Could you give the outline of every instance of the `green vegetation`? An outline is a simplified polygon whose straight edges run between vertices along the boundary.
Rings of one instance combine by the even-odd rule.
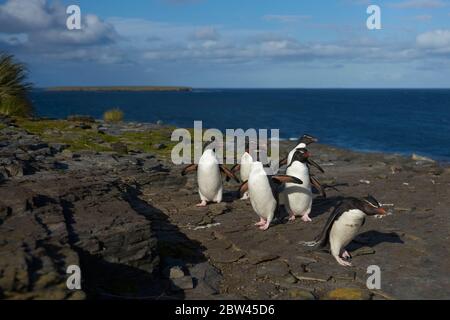
[[[81,86],[74,86],[72,87],[52,87],[45,89],[48,91],[192,91],[192,88],[188,87],[162,86],[91,86],[93,87],[85,86],[87,87]]]
[[[63,120],[38,120],[19,118],[15,118],[16,125],[34,134],[38,135],[45,141],[49,143],[60,143],[69,145],[69,150],[74,151],[83,151],[85,150],[99,152],[103,152],[114,151],[114,143],[124,143],[129,151],[139,151],[158,154],[159,156],[166,157],[170,156],[171,149],[176,143],[169,140],[174,127],[164,127],[142,132],[126,132],[116,136],[110,135],[103,133],[98,130],[99,123],[89,124],[90,128],[82,127],[83,122],[78,122]],[[158,148],[159,143],[165,145],[165,148]]]
[[[0,114],[11,116],[24,117],[30,116],[33,112],[32,106],[29,100],[23,97],[14,97],[8,96],[0,100]]]
[[[15,61],[12,55],[2,53],[0,56],[0,114],[22,117],[32,115],[32,106],[27,97],[28,93],[31,88],[31,84],[25,81],[26,79],[26,69],[24,65]]]
[[[103,116],[104,121],[109,122],[119,122],[123,120],[124,114],[120,109],[115,108],[105,112]]]
[[[176,128],[173,127],[163,127],[165,128],[156,129],[144,132],[129,132],[123,133],[119,140],[127,145],[130,150],[140,150],[144,152],[156,152],[160,155],[165,156],[170,156],[172,147],[176,145],[177,142],[173,142],[170,140],[172,131]],[[165,148],[161,149],[156,148],[155,145],[159,145],[157,144],[162,144],[166,146]]]

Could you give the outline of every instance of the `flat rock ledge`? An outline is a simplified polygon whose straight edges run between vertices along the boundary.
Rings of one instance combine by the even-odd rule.
[[[310,147],[315,158],[327,172],[316,176],[327,188],[328,198],[315,197],[311,215],[313,222],[307,224],[301,221],[287,222],[285,211],[266,232],[258,231],[253,224],[257,219],[249,201],[236,200],[237,183],[225,183],[224,202],[203,208],[194,207],[198,200],[195,175],[181,177],[181,168],[149,153],[131,151],[123,152],[71,152],[67,145],[48,143],[16,126],[9,119],[0,117],[0,298],[15,299],[298,299],[448,299],[450,295],[448,273],[450,269],[449,248],[442,245],[442,239],[449,238],[450,172],[448,167],[417,157],[406,158],[398,155],[364,154],[317,144]],[[369,218],[359,236],[349,245],[353,267],[343,268],[325,251],[312,251],[302,243],[311,241],[321,230],[334,206],[345,196],[366,196],[369,192],[384,203],[392,214],[382,219]],[[382,271],[382,290],[370,290],[366,287],[367,269],[369,265],[379,265]],[[68,290],[66,283],[68,278],[67,269],[70,265],[80,266],[82,273],[82,290]],[[117,131],[138,130],[146,127],[123,123],[113,129]],[[291,144],[283,141],[280,152],[284,154]]]

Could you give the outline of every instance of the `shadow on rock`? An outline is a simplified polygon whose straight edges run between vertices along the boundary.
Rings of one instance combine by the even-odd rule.
[[[370,247],[372,248],[376,246],[381,243],[396,243],[403,244],[404,242],[399,235],[393,232],[389,233],[385,233],[373,230],[367,231],[358,235],[351,243],[348,247],[349,251],[354,251],[359,249],[363,247]]]
[[[240,200],[240,195],[238,191],[224,191],[223,193],[223,197],[222,202],[227,203],[232,203],[238,200]]]
[[[204,264],[207,260],[203,253],[205,249],[199,242],[190,239],[173,224],[169,221],[168,216],[158,209],[150,205],[145,201],[139,198],[141,191],[137,188],[128,187],[126,191],[126,199],[135,211],[145,217],[151,224],[153,232],[157,240],[157,250],[160,257],[160,262],[159,270],[153,275],[159,284],[159,287],[162,291],[161,299],[185,299],[184,290],[196,289],[198,286],[209,287],[204,283],[206,279],[202,279],[195,274],[196,266]],[[207,294],[212,294],[211,289]]]
[[[332,197],[329,197],[325,199],[323,198],[318,198],[314,200],[313,201],[312,209],[311,212],[310,216],[311,218],[315,218],[330,211],[332,208],[333,210],[336,205],[345,198],[341,196],[336,196]]]

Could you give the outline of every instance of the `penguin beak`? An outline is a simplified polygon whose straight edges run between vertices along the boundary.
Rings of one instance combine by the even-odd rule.
[[[318,141],[318,139],[314,137],[310,137],[308,143],[309,144],[313,143],[317,143]]]
[[[321,166],[314,161],[312,160],[308,157],[307,162],[311,165],[315,167],[320,171],[323,173],[325,172]],[[308,155],[309,157],[309,152]]]
[[[378,214],[381,215],[387,215],[387,213],[385,209],[383,208],[378,208],[377,211]]]

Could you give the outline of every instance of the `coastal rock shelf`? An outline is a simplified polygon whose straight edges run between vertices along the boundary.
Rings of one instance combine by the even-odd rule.
[[[70,152],[65,146],[47,144],[37,136],[23,130],[7,119],[0,119],[0,163],[6,171],[11,163],[16,163],[22,169],[19,175],[9,172],[1,177],[0,187],[0,297],[11,299],[63,299],[147,297],[152,299],[169,295],[183,298],[183,289],[194,286],[194,274],[196,278],[196,292],[217,293],[220,274],[200,257],[195,256],[196,246],[168,222],[164,214],[150,204],[140,199],[141,194],[140,187],[149,184],[171,186],[186,182],[185,178],[169,176],[168,169],[153,155],[140,152],[133,155],[122,155],[112,152],[99,153],[91,151]],[[176,249],[189,250],[194,263],[183,279],[171,279],[163,274],[163,269],[176,265],[185,265],[186,261],[179,261],[159,252],[170,251],[172,246]],[[82,271],[82,291],[73,291],[66,289],[67,269],[71,265],[79,265]],[[35,157],[35,151],[44,150],[39,157]]]
[[[111,279],[125,277],[129,283],[151,276],[158,267],[159,259],[156,249],[156,240],[151,229],[151,222],[141,215],[136,213],[129,203],[123,199],[127,194],[122,190],[123,186],[117,181],[105,181],[104,176],[108,173],[99,171],[89,173],[71,173],[64,175],[47,173],[34,175],[26,179],[19,179],[8,181],[1,186],[0,191],[0,256],[0,270],[1,274],[0,287],[4,296],[10,298],[75,298],[84,297],[80,293],[68,291],[65,285],[66,279],[65,270],[70,265],[79,265],[83,271],[84,291],[90,294],[97,294],[105,285],[112,286]]]
[[[257,218],[248,201],[236,200],[237,183],[225,183],[224,203],[196,209],[198,199],[195,176],[181,177],[182,166],[175,166],[158,154],[142,151],[107,152],[91,150],[70,150],[68,145],[53,142],[25,130],[8,118],[0,118],[0,297],[11,299],[128,299],[137,297],[147,299],[348,299],[441,299],[450,297],[448,274],[450,269],[449,248],[442,242],[449,238],[450,222],[448,218],[450,170],[426,159],[408,159],[397,155],[363,154],[321,145],[311,145],[312,154],[327,172],[316,176],[327,187],[328,199],[315,198],[311,215],[313,222],[308,224],[298,221],[287,223],[285,214],[266,232],[259,231],[253,225]],[[373,193],[393,214],[381,219],[369,218],[361,233],[350,246],[354,267],[341,268],[327,252],[309,250],[302,243],[313,239],[320,231],[334,205],[344,196],[362,196]],[[382,271],[382,290],[368,290],[365,285],[368,265],[379,265]],[[80,265],[82,272],[82,291],[72,291],[66,287],[68,265]],[[115,126],[109,133],[145,130],[164,130],[156,126],[140,126],[123,123]],[[285,152],[290,144],[284,141],[280,152]],[[151,141],[164,144],[168,141]]]

